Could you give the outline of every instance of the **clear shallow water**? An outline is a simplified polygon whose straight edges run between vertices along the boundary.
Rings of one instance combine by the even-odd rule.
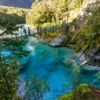
[[[40,78],[41,79],[46,81],[50,87],[50,89],[51,91],[45,95],[45,99],[43,100],[56,100],[57,97],[64,94],[69,92],[77,85],[84,83],[86,83],[93,86],[100,87],[100,75],[99,71],[87,71],[82,69],[76,64],[74,62],[77,54],[72,50],[67,48],[54,48],[47,45],[43,44],[39,42],[34,38],[30,38],[28,42],[24,48],[26,50],[32,51],[26,60],[26,61],[22,61],[25,60],[26,59],[21,59],[23,60],[21,61],[25,63],[23,67],[23,68],[20,73],[20,77],[27,81],[28,80],[32,80],[33,77],[36,76]],[[64,87],[65,85],[65,89]]]

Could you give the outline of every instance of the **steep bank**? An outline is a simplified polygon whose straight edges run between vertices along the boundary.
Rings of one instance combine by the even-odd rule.
[[[99,64],[100,64],[99,61],[100,63],[100,11],[99,13],[100,9],[100,4],[99,0],[94,0],[96,1],[90,2],[84,7],[80,10],[80,13],[76,19],[71,23],[71,28],[72,26],[74,30],[70,29],[70,32],[68,33],[73,33],[72,37],[70,37],[70,43],[68,43],[72,45],[70,46],[75,49],[77,51],[82,51],[87,50],[83,53],[85,53],[87,60],[89,57],[89,62],[95,65],[96,63]],[[67,42],[69,42],[68,40]]]

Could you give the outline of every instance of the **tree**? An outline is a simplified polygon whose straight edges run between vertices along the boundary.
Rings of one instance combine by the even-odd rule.
[[[18,77],[18,67],[19,69],[17,62],[15,62],[15,61],[10,63],[6,60],[9,60],[10,57],[9,56],[3,57],[1,54],[0,56],[0,100],[20,100],[20,98],[16,95],[17,91],[17,87]]]
[[[44,80],[40,80],[38,77],[34,77],[33,80],[28,82],[26,87],[27,91],[26,97],[27,95],[26,99],[27,98],[26,100],[31,100],[31,98],[34,98],[34,100],[39,100],[43,99],[45,93],[49,92],[50,90],[49,86],[48,85]]]
[[[34,3],[31,10],[26,18],[27,22],[36,26],[39,26],[44,23],[51,22],[53,17],[54,17],[54,13],[46,2],[47,1],[41,1],[41,3],[37,3],[36,1],[35,5]]]
[[[18,28],[15,23],[14,23],[7,21],[0,21],[0,29],[4,30],[1,34],[1,35],[6,34],[13,34],[14,32],[14,31],[18,30]]]
[[[19,58],[18,57],[19,55],[20,54],[16,52],[16,48],[18,48],[20,52],[21,48],[22,50],[21,46],[18,46],[21,42],[10,40],[4,40],[7,42],[2,43],[4,42],[1,42],[0,49],[0,100],[20,100],[22,99],[18,96],[17,95],[17,91],[18,85],[17,87],[18,81],[18,74],[20,67],[20,65],[18,63],[18,59],[16,61],[15,57]],[[0,28],[5,29],[5,34],[14,34],[14,31],[18,30],[17,29],[16,25],[12,23],[6,22],[0,22]],[[7,50],[11,52],[11,54],[9,55],[5,55],[1,53],[5,50]]]
[[[60,20],[63,20],[61,19],[65,16],[63,16],[65,12],[68,12],[68,8],[69,0],[58,0],[60,1],[56,0],[47,0],[49,1],[44,0],[40,2],[35,1],[37,2],[35,3],[33,3],[32,8],[26,18],[27,22],[28,23],[32,24],[36,26],[37,25],[41,25],[45,23],[50,23],[54,21],[57,22]]]

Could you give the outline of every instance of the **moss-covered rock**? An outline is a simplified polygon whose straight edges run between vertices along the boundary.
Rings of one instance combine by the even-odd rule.
[[[93,88],[95,89],[91,89],[88,85],[84,84],[83,84],[78,87],[72,92],[68,94],[64,95],[60,97],[59,96],[59,100],[100,100],[100,95],[99,97],[100,94],[96,93],[95,90],[97,89]]]

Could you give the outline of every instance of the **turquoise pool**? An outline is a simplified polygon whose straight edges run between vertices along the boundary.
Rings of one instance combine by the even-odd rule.
[[[40,78],[41,80],[45,80],[48,84],[50,88],[50,92],[46,93],[44,97],[44,100],[57,100],[58,97],[73,90],[74,87],[80,84],[85,83],[93,86],[100,87],[100,72],[96,70],[86,70],[82,68],[79,66],[80,62],[80,61],[75,62],[75,59],[77,55],[78,54],[74,52],[76,51],[66,48],[57,48],[51,47],[45,44],[39,42],[37,39],[33,38],[29,38],[29,40],[27,44],[25,45],[24,50],[27,50],[31,52],[27,58],[22,58],[22,61],[21,61],[24,65],[20,72],[20,78],[21,78],[27,81],[30,80],[35,76]],[[89,65],[85,65],[82,67],[86,66],[89,67]]]

